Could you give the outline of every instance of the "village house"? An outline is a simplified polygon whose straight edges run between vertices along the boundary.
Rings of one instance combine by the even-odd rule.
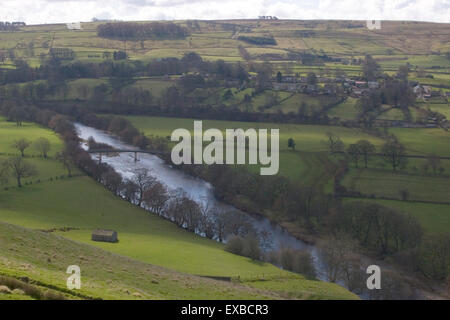
[[[116,231],[110,230],[106,230],[98,229],[93,231],[92,236],[92,241],[101,242],[117,243],[118,241],[118,235]]]
[[[295,92],[299,90],[300,88],[300,84],[294,83],[284,83],[272,82],[272,89],[278,91],[284,91]]]
[[[379,83],[376,81],[369,81],[368,83],[368,87],[371,89],[378,89],[379,87]]]
[[[281,80],[281,82],[286,83],[295,83],[297,82],[297,78],[294,76],[283,76]]]
[[[367,86],[367,82],[365,81],[355,81],[355,86],[359,88],[366,88]]]
[[[413,91],[417,98],[431,98],[432,94],[432,88],[429,86],[423,86],[419,84],[415,87],[414,87]]]

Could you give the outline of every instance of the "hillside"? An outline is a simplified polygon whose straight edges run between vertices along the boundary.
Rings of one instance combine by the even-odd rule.
[[[27,160],[37,165],[40,172],[38,176],[28,180],[29,184],[20,189],[11,185],[0,190],[0,209],[1,233],[0,250],[2,258],[1,273],[18,277],[26,276],[42,283],[63,288],[65,283],[65,269],[71,264],[79,264],[91,285],[83,287],[82,293],[86,296],[107,299],[141,298],[146,299],[204,299],[208,298],[229,299],[276,298],[283,294],[283,289],[260,294],[244,286],[251,280],[248,285],[268,286],[269,292],[271,282],[289,279],[289,283],[297,283],[296,290],[289,289],[290,295],[296,298],[350,298],[354,296],[341,287],[333,284],[307,280],[300,276],[281,270],[270,264],[253,262],[249,259],[226,252],[223,245],[180,229],[173,224],[121,200],[87,177],[68,178],[57,174],[64,171],[61,164],[51,159],[44,160],[30,157]],[[19,131],[12,125],[8,133],[11,138],[15,136],[26,137],[51,136],[50,131],[27,122]],[[91,232],[97,228],[115,229],[119,232],[120,243],[115,244],[91,242]],[[204,280],[186,274],[206,276],[240,277],[244,282],[237,286]],[[158,286],[152,283],[152,277],[144,279],[134,276],[143,272],[143,277],[157,272],[160,284],[167,278],[167,284]],[[180,296],[176,281],[180,281],[193,290],[182,289],[186,296]],[[137,291],[141,295],[134,297],[122,292],[127,289],[131,294]],[[45,231],[50,233],[27,230],[13,225]],[[104,289],[107,283],[113,283],[115,289]],[[0,122],[3,131],[10,126],[5,122]],[[164,287],[159,294],[153,292],[155,287]],[[52,170],[47,169],[46,161],[52,163]],[[1,144],[0,152],[7,149],[7,145]],[[255,279],[263,279],[272,281],[255,281]],[[169,269],[185,273],[181,275]],[[228,296],[228,290],[233,290]],[[168,269],[153,267],[160,266]]]

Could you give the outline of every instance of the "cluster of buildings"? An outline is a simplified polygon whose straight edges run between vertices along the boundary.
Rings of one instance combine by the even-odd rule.
[[[438,90],[433,90],[431,86],[430,86],[418,84],[413,88],[414,93],[418,99],[430,99],[435,97],[439,97],[441,96],[445,98],[450,98],[450,91],[444,92],[436,91]]]
[[[375,81],[360,81],[339,77],[335,78],[317,77],[317,82],[325,84],[323,86],[319,86],[316,84],[308,84],[307,77],[283,76],[280,81],[272,80],[272,89],[276,91],[280,91],[299,92],[311,94],[336,94],[337,88],[337,84],[341,84],[344,89],[344,92],[355,97],[359,97],[369,93],[371,90],[379,88],[379,82]]]
[[[357,98],[366,95],[372,90],[379,89],[380,85],[378,81],[358,81],[347,78],[346,77],[342,83],[346,93],[350,94],[352,96]]]
[[[258,18],[261,20],[278,20],[278,17],[274,16],[259,16]]]

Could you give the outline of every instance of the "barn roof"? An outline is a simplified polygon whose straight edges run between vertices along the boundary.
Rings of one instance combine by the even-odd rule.
[[[93,235],[105,236],[109,236],[112,237],[114,235],[115,231],[113,230],[106,230],[98,229],[93,231]]]

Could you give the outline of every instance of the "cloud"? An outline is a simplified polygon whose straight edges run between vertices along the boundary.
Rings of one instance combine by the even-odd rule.
[[[256,18],[260,15],[275,15],[283,19],[342,19],[365,20],[381,19],[386,20],[415,20],[441,22],[449,22],[450,12],[450,0],[342,0],[338,1],[332,0],[212,0],[121,0],[110,1],[89,0],[1,0],[0,21],[22,20],[29,24],[83,21],[89,21],[94,17],[98,17],[122,20],[193,19],[229,19]]]

